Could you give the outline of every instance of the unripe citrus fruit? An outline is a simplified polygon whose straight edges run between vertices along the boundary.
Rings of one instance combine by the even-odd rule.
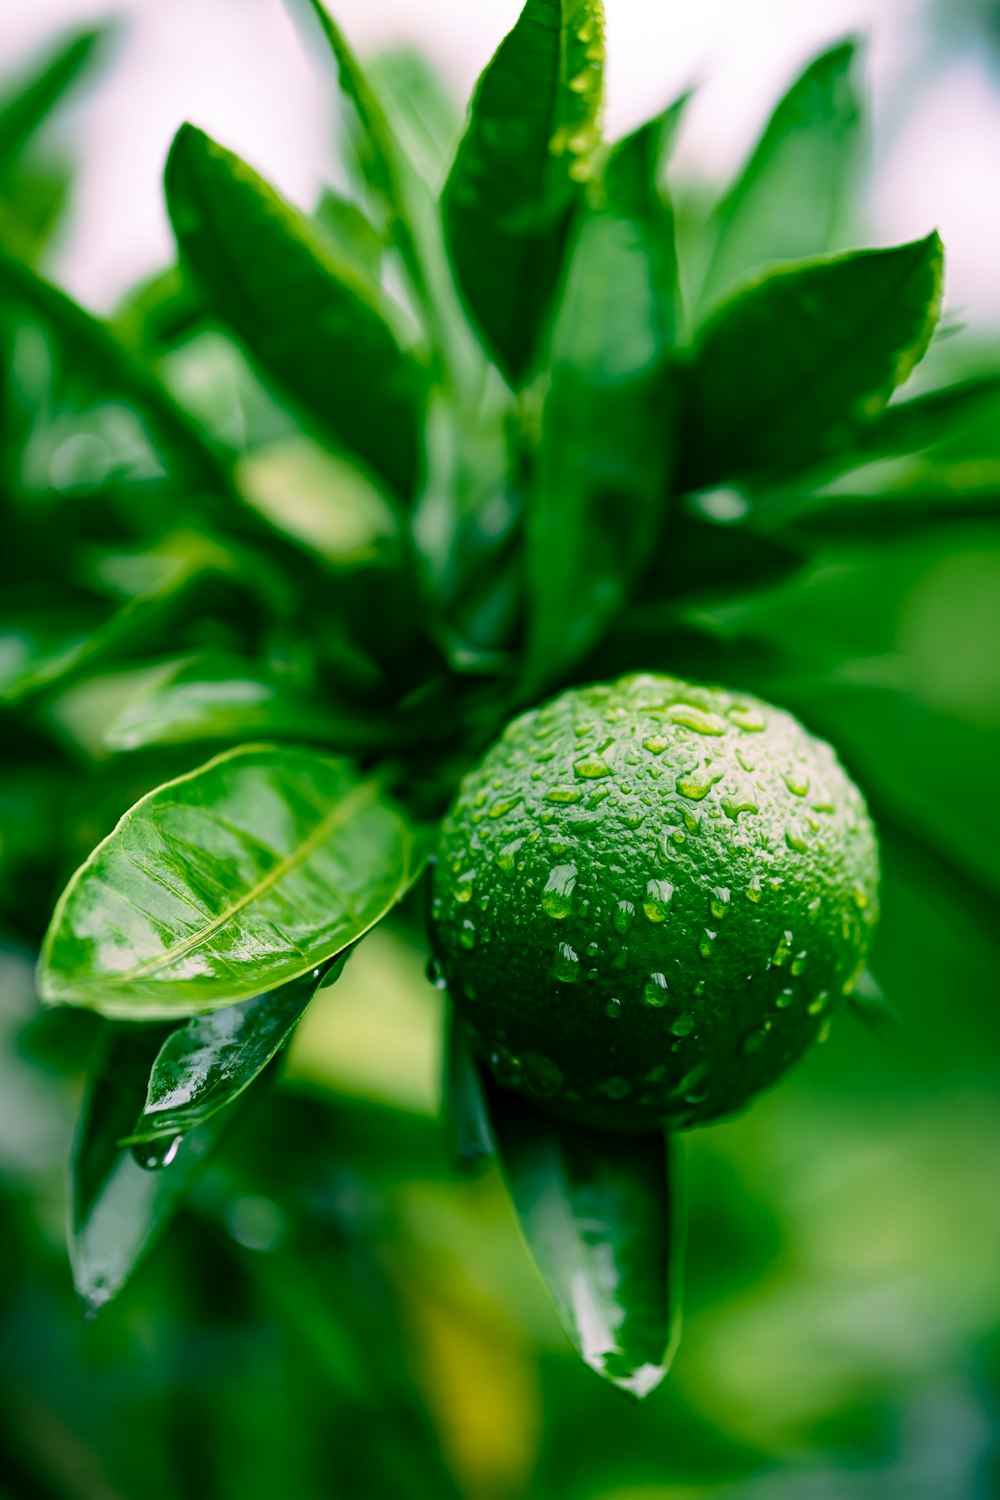
[[[465,779],[444,827],[434,878],[432,937],[438,962],[472,1043],[501,1084],[518,1089],[553,1114],[594,1128],[627,1131],[687,1127],[732,1111],[775,1080],[828,1027],[830,1012],[863,967],[877,913],[878,859],[875,834],[862,797],[827,744],[811,736],[791,715],[746,695],[660,676],[640,675],[568,692],[515,720]]]

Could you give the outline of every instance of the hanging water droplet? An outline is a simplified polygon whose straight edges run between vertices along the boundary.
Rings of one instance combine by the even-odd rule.
[[[564,983],[576,983],[579,977],[579,955],[568,943],[562,942],[557,947],[551,970],[552,976],[558,981]]]
[[[653,879],[648,882],[643,903],[643,910],[648,920],[655,924],[661,923],[666,919],[668,907],[674,891],[674,887],[669,881]]]
[[[669,998],[668,985],[665,975],[660,972],[653,972],[644,984],[643,999],[646,1004],[655,1008],[663,1008],[667,1003]]]
[[[557,920],[565,919],[571,915],[573,908],[572,899],[578,876],[577,866],[571,864],[557,865],[550,871],[546,885],[540,899],[541,908],[551,917]]]
[[[183,1139],[183,1134],[177,1134],[171,1137],[162,1137],[153,1141],[136,1144],[131,1147],[132,1156],[139,1166],[148,1171],[155,1171],[168,1167],[176,1157]]]
[[[431,985],[438,990],[447,990],[448,982],[441,964],[437,958],[431,958],[426,967],[426,976]]]
[[[682,1012],[672,1023],[671,1030],[674,1035],[680,1037],[686,1037],[693,1031],[695,1024],[695,1018],[691,1012]]]

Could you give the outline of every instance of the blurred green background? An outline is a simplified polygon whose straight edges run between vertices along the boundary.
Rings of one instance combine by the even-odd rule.
[[[1000,428],[995,407],[902,473],[854,471],[860,518],[867,484],[918,506],[923,496],[976,495],[982,518],[895,528],[892,516],[811,530],[807,566],[748,598],[698,600],[659,660],[654,632],[637,638],[633,666],[713,675],[786,703],[835,742],[882,817],[885,908],[871,965],[902,1019],[900,1028],[875,1037],[848,1015],[783,1084],[742,1118],[689,1136],[690,1231],[684,1337],[671,1376],[643,1407],[633,1407],[579,1364],[557,1327],[494,1172],[465,1183],[448,1166],[438,1119],[442,997],[425,979],[418,911],[367,939],[340,982],[311,1007],[276,1086],[243,1115],[175,1230],[117,1302],[88,1324],[74,1301],[64,1242],[64,1170],[94,1018],[38,1011],[32,983],[33,948],[63,877],[136,790],[94,740],[122,677],[98,677],[53,702],[35,742],[0,745],[0,1292],[0,1495],[6,1500],[139,1500],[461,1496],[475,1500],[981,1500],[1000,1494],[1000,922],[1000,520]],[[5,308],[3,468],[6,489],[60,502],[37,512],[31,546],[79,542],[83,577],[94,559],[88,499],[139,441],[124,410],[75,402],[72,382],[53,382],[54,355],[38,322]],[[6,250],[44,264],[71,178],[66,140],[45,134],[19,142],[3,177],[0,227]],[[176,386],[219,427],[267,433],[271,415],[217,341],[183,340],[171,356]],[[997,367],[995,337],[976,327],[938,343],[927,361],[936,378]],[[341,558],[378,531],[378,517],[351,511],[329,544]],[[11,536],[0,569],[6,615],[25,579]],[[16,671],[17,633],[0,641],[0,669]]]

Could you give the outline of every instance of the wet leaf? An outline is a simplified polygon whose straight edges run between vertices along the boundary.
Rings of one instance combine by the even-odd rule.
[[[459,1170],[475,1176],[486,1168],[495,1151],[483,1081],[458,1022],[453,1013],[449,1019],[444,1078],[444,1121],[449,1156]]]
[[[226,321],[267,374],[324,428],[345,450],[358,456],[400,496],[413,497],[422,469],[422,430],[426,375],[420,364],[402,349],[374,289],[345,261],[339,262],[323,237],[240,159],[188,124],[176,135],[167,164],[165,182],[168,207],[181,254],[196,275],[215,313]]]
[[[39,989],[48,1002],[83,1005],[113,1017],[164,1018],[213,1010],[278,987],[314,969],[357,939],[397,902],[420,872],[425,854],[415,829],[387,798],[378,779],[362,779],[348,762],[293,748],[248,746],[227,753],[141,798],[77,872],[61,897],[43,946]]]
[[[229,1113],[219,1114],[184,1138],[159,1170],[145,1170],[119,1142],[130,1131],[141,1108],[151,1065],[165,1034],[163,1026],[107,1026],[104,1044],[92,1069],[78,1127],[71,1160],[71,1207],[69,1244],[75,1287],[91,1315],[118,1294],[180,1209],[209,1157],[231,1122]]]
[[[702,294],[705,303],[749,272],[769,263],[815,256],[831,249],[845,212],[858,163],[861,109],[854,80],[857,44],[846,40],[813,60],[778,105],[744,170],[719,205],[714,217],[714,249]]]
[[[684,1216],[679,1144],[675,1136],[626,1137],[592,1133],[551,1119],[508,1092],[490,1084],[488,1096],[498,1155],[526,1240],[562,1324],[578,1353],[599,1375],[637,1399],[651,1392],[669,1370],[680,1336]]]
[[[571,216],[591,171],[591,156],[598,143],[603,76],[603,8],[600,0],[527,0],[519,19],[479,81],[464,134],[444,190],[442,204],[447,242],[458,284],[471,317],[489,351],[510,383],[519,385],[529,373],[555,297]]]
[[[703,328],[687,376],[681,487],[695,490],[731,477],[789,471],[818,459],[879,414],[925,353],[939,314],[944,253],[937,234],[894,249],[859,252],[780,269],[760,278],[723,305]]]
[[[344,969],[346,953],[330,967],[325,965],[276,990],[193,1019],[170,1033],[157,1053],[150,1072],[143,1110],[124,1143],[133,1145],[181,1136],[213,1117],[247,1089],[285,1045],[318,989],[333,982]]]

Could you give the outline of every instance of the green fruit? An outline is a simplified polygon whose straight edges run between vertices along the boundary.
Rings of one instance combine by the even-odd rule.
[[[432,937],[435,953],[473,1047],[502,1084],[517,1089],[557,1116],[594,1128],[630,1132],[695,1125],[733,1111],[778,1078],[828,1028],[830,1012],[863,968],[877,914],[878,864],[876,837],[862,797],[827,744],[814,738],[789,714],[748,696],[661,676],[641,675],[571,691],[515,720],[465,779],[445,824],[434,878]]]

